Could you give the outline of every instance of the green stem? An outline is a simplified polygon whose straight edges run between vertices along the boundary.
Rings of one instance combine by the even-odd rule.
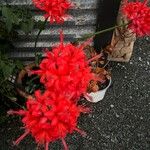
[[[34,48],[36,48],[39,37],[45,26],[47,22],[48,18],[46,18],[42,25],[42,26],[39,31],[37,35],[35,40],[35,44]],[[35,54],[36,54],[36,53],[35,52]]]
[[[40,29],[36,37],[35,42],[34,48],[35,52],[34,55],[35,53],[35,63],[37,66],[39,62],[37,61],[39,61],[38,54],[36,50],[38,40],[41,33],[44,29],[48,19],[48,17],[47,17],[40,28]]]
[[[110,28],[99,31],[95,32],[96,33],[92,33],[85,35],[85,36],[78,39],[77,38],[77,42],[80,41],[82,41],[90,38],[96,35],[110,31],[115,29],[116,28],[123,27],[129,24],[130,23],[125,23],[127,24],[123,24],[111,27]]]

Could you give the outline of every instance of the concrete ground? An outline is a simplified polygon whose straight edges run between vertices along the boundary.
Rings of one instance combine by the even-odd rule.
[[[78,134],[69,135],[66,139],[69,146],[70,150],[150,150],[150,38],[147,38],[142,39],[138,39],[135,44],[133,55],[131,61],[128,63],[117,63],[115,62],[111,63],[112,71],[112,75],[113,81],[112,85],[108,91],[105,98],[101,102],[94,104],[90,104],[93,109],[93,113],[83,116],[80,120],[79,127],[87,132],[87,136],[83,137]],[[36,146],[33,139],[29,136],[28,138],[21,142],[18,147],[12,147],[12,141],[16,139],[19,135],[23,133],[23,130],[20,129],[21,125],[17,119],[13,119],[0,125],[0,150],[35,150]],[[63,148],[61,142],[57,140],[57,142],[50,144],[50,150],[62,150]]]

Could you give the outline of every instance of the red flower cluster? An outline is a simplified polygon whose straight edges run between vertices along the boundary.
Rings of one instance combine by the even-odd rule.
[[[84,133],[84,132],[77,128],[77,120],[81,112],[86,112],[89,110],[81,106],[78,106],[75,104],[70,100],[66,99],[67,98],[60,94],[62,93],[56,95],[52,97],[49,93],[50,92],[46,92],[42,95],[40,91],[36,91],[35,94],[35,98],[29,98],[27,101],[27,108],[26,110],[14,111],[10,111],[7,113],[11,114],[15,114],[23,116],[22,122],[24,123],[26,132],[19,138],[13,143],[15,144],[19,144],[19,143],[27,134],[31,133],[32,135],[38,143],[42,144],[46,144],[46,148],[44,149],[48,150],[48,145],[49,143],[58,139],[61,139],[64,145],[65,149],[67,149],[67,144],[66,144],[64,139],[68,133],[72,133],[75,131],[82,133],[80,134]]]
[[[68,15],[66,13],[67,10],[71,8],[71,3],[67,0],[33,0],[34,5],[39,9],[46,12],[45,17],[50,19],[50,20],[51,23],[55,22],[59,23],[63,23],[65,18],[68,18]]]
[[[34,74],[36,74],[40,75],[41,79],[40,80],[45,86],[47,90],[54,92],[60,92],[68,98],[72,98],[73,99],[78,100],[81,95],[86,93],[87,87],[89,83],[94,77],[89,66],[82,46],[77,47],[71,44],[69,44],[63,45],[63,40],[59,46],[52,49],[52,52],[48,51],[46,52],[46,56],[43,60],[39,65],[40,69],[36,71],[33,71]]]
[[[26,132],[13,144],[18,144],[27,134],[31,133],[34,138],[35,138],[36,142],[42,144],[46,144],[46,150],[48,150],[48,144],[58,139],[61,139],[64,146],[66,150],[68,149],[66,143],[64,139],[67,134],[77,131],[83,134],[85,133],[77,128],[77,121],[79,116],[81,112],[89,112],[89,109],[78,105],[77,103],[81,95],[86,93],[87,87],[89,83],[94,77],[89,66],[89,62],[86,58],[85,54],[83,50],[88,42],[85,43],[81,46],[75,46],[71,44],[63,45],[63,36],[61,33],[61,41],[60,45],[52,49],[52,51],[46,51],[46,56],[40,64],[40,69],[31,72],[40,76],[40,80],[45,86],[45,90],[43,94],[39,91],[34,92],[35,98],[28,98],[26,105],[27,109],[28,110],[12,111],[7,112],[10,114],[17,114],[23,116],[22,122],[24,123]]]
[[[127,0],[126,1],[122,9],[124,15],[126,16],[130,23],[128,27],[139,36],[150,35],[150,9],[147,5],[147,1],[149,0],[145,0],[143,3],[137,0],[136,2],[127,2]]]

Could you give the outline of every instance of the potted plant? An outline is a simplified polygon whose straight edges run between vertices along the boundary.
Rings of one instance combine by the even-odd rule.
[[[87,90],[89,97],[90,98],[87,98],[89,101],[95,103],[101,101],[104,97],[107,90],[110,86],[112,81],[111,77],[110,72],[104,69],[104,68],[97,67],[93,69],[93,72],[98,80],[91,80],[88,86]]]
[[[87,90],[87,95],[86,99],[91,102],[95,103],[98,102],[103,99],[107,90],[110,86],[112,81],[111,76],[111,74],[108,67],[109,61],[107,60],[108,58],[108,53],[106,53],[103,49],[100,54],[97,54],[96,50],[91,46],[87,46],[85,49],[86,55],[91,61],[90,60],[90,65],[92,68],[92,72],[93,72],[95,76],[95,80],[91,80],[89,83]],[[99,58],[95,58],[98,56],[99,56]]]

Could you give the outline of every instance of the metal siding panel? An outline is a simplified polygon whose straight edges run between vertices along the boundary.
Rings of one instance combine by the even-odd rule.
[[[65,36],[65,42],[74,41],[75,41],[75,39],[80,37],[85,34],[90,33],[95,31],[96,17],[96,11],[97,1],[99,0],[70,0],[75,3],[75,8],[71,9],[68,14],[71,14],[72,18],[65,22],[64,25],[55,25],[57,24],[52,25],[48,24],[47,23],[46,28],[41,34],[39,40],[37,44],[37,51],[41,51],[42,53],[43,47],[51,47],[59,42],[59,32],[60,28],[63,29]],[[29,59],[34,57],[34,44],[35,38],[39,30],[35,29],[34,29],[31,34],[30,33],[27,37],[23,32],[19,31],[19,40],[15,41],[14,44],[16,47],[15,51],[11,52],[10,51],[10,56],[16,58],[20,58],[24,60]],[[43,15],[42,17],[42,12],[36,9],[32,4],[32,0],[9,0],[10,5],[15,5],[27,7],[31,9],[35,12],[35,16],[34,16],[37,21],[40,20],[44,20]],[[1,3],[5,4],[5,0],[0,0]]]

